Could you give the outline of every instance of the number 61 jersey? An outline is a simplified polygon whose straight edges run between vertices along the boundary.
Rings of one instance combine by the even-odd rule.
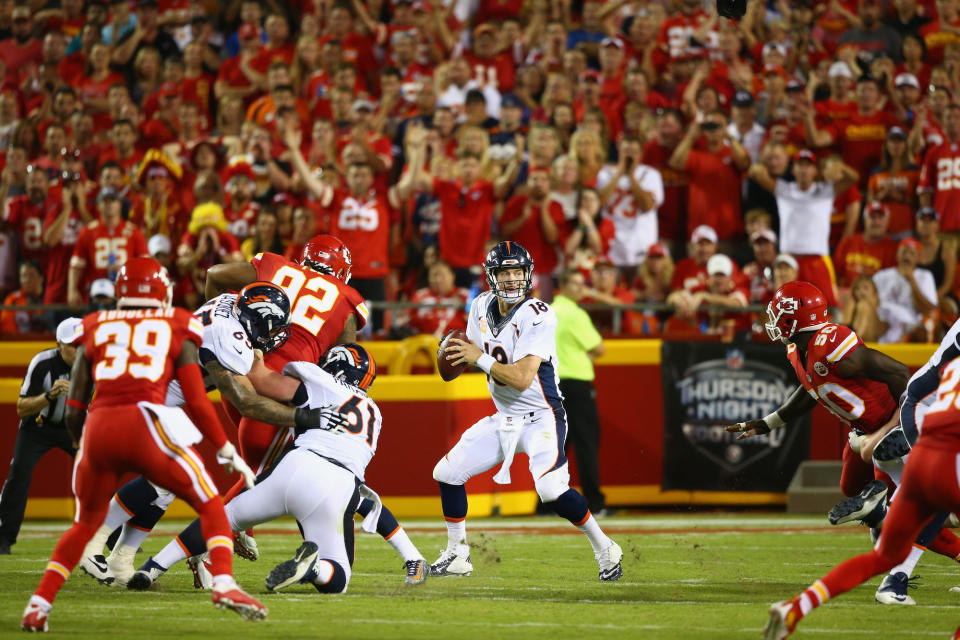
[[[853,378],[841,378],[835,372],[839,363],[864,344],[857,334],[846,326],[828,324],[815,333],[808,344],[805,369],[794,343],[787,344],[787,356],[795,371],[801,384],[820,404],[843,422],[862,433],[872,433],[885,424],[897,409],[897,402],[891,395],[889,389],[885,384],[865,377]]]
[[[273,253],[259,253],[250,262],[255,267],[258,280],[272,282],[284,290],[290,300],[291,310],[290,320],[291,326],[290,336],[284,345],[275,351],[265,355],[265,363],[279,372],[285,363],[295,361],[319,362],[324,353],[335,345],[350,315],[356,315],[358,330],[365,325],[368,313],[363,297],[354,289],[333,276],[319,273],[305,266],[293,262]]]
[[[516,416],[539,410],[563,411],[562,400],[558,385],[556,345],[556,332],[557,320],[554,312],[546,303],[534,298],[527,298],[520,302],[504,317],[500,314],[497,297],[490,291],[477,297],[471,306],[467,329],[468,339],[502,364],[513,364],[529,354],[541,358],[539,369],[531,385],[522,392],[510,386],[505,385],[488,376],[488,388],[497,409],[502,414]]]

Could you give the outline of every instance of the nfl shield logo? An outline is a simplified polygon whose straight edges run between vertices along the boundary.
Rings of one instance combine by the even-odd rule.
[[[734,349],[727,351],[726,360],[728,368],[735,370],[742,369],[745,363],[745,356],[743,351],[739,349]]]

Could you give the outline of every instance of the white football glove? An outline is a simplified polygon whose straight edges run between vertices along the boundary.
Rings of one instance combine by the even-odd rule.
[[[848,437],[849,445],[852,451],[859,455],[864,441],[867,435],[858,435],[852,428],[849,432]]]
[[[223,465],[227,473],[239,473],[243,476],[245,484],[248,489],[253,489],[255,482],[255,476],[253,472],[238,453],[232,443],[228,442],[217,452],[217,462]]]

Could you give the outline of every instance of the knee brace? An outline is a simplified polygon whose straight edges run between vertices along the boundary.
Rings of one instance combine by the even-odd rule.
[[[446,484],[459,485],[464,485],[468,477],[454,469],[445,455],[437,464],[433,471],[433,479]]]
[[[562,467],[549,472],[540,477],[535,480],[535,488],[542,502],[547,503],[555,501],[569,489],[569,472],[567,466]]]

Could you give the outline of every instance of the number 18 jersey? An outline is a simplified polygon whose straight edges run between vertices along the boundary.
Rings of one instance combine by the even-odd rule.
[[[335,344],[351,314],[356,316],[358,329],[365,325],[368,313],[363,297],[355,290],[333,276],[322,274],[272,253],[259,253],[250,262],[256,269],[258,280],[272,282],[285,291],[291,303],[291,324],[290,337],[282,347],[265,355],[265,363],[278,372],[287,362],[296,361],[318,362],[325,352]]]
[[[163,404],[169,383],[175,378],[176,361],[180,354],[182,344],[188,340],[200,347],[203,340],[203,328],[200,320],[185,309],[174,307],[162,309],[117,310],[95,312],[86,316],[78,329],[75,343],[83,346],[85,357],[90,365],[96,388],[96,394],[90,407],[91,411],[103,407],[133,404],[142,401]]]
[[[837,366],[858,348],[863,347],[863,342],[855,332],[843,325],[829,324],[818,330],[808,344],[805,368],[795,345],[791,343],[787,345],[787,355],[801,384],[820,404],[843,422],[863,433],[871,433],[882,427],[897,409],[897,403],[885,384],[865,377],[855,378],[842,378],[835,373]]]

